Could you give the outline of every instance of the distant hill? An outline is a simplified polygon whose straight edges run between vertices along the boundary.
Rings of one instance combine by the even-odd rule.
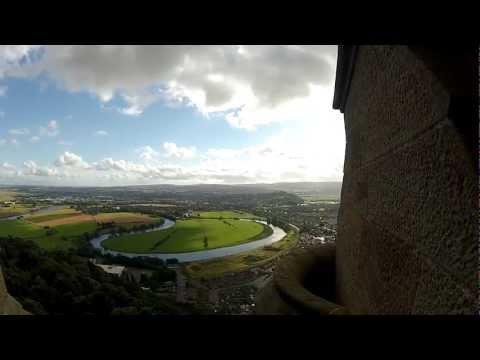
[[[323,197],[329,199],[331,198],[340,199],[342,183],[340,182],[293,182],[291,183],[285,183],[263,184],[256,184],[248,185],[256,188],[263,189],[270,191],[283,191],[296,194],[302,197],[304,196],[309,197],[314,196],[319,198]]]
[[[323,199],[340,199],[341,188],[342,182],[296,182],[293,183],[253,184],[232,185],[212,184],[184,185],[173,185],[169,184],[101,187],[15,187],[18,189],[27,188],[31,191],[46,191],[54,193],[60,193],[91,194],[99,195],[103,193],[139,193],[160,195],[175,194],[179,195],[194,194],[228,195],[251,194],[263,194],[281,191],[296,195],[308,200]]]

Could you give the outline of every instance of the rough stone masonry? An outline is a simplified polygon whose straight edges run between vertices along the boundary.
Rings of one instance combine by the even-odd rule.
[[[475,111],[476,48],[471,52],[460,49],[444,49],[402,46],[340,46],[339,51],[334,107],[344,112],[346,139],[344,174],[338,223],[336,259],[337,299],[353,313],[364,314],[469,314],[478,313],[478,165],[475,159],[478,153],[478,115]]]

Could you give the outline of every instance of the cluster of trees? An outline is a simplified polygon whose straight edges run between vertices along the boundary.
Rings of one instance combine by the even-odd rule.
[[[95,315],[128,314],[132,315],[145,314],[183,314],[191,312],[195,309],[187,309],[166,298],[162,298],[149,291],[142,290],[139,284],[107,273],[86,259],[77,255],[72,251],[56,251],[48,252],[38,247],[34,242],[17,239],[0,238],[0,261],[8,290],[23,306],[26,310],[34,314],[90,314]],[[156,272],[154,280],[171,279],[167,272]]]
[[[290,227],[287,221],[276,216],[271,216],[273,217],[267,217],[266,220],[267,224],[272,224],[270,225],[276,226],[283,229],[284,231],[288,231]]]
[[[106,264],[112,264],[121,265],[129,267],[134,267],[152,270],[157,271],[161,271],[166,272],[168,279],[164,281],[171,281],[175,280],[175,272],[167,267],[166,266],[165,262],[161,259],[150,257],[141,256],[135,257],[128,257],[120,255],[103,254],[102,257],[102,262]]]

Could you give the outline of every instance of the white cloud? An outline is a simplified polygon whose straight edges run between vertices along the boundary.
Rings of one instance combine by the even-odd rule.
[[[195,157],[196,151],[195,147],[180,147],[175,144],[176,143],[168,142],[164,142],[163,145],[164,153],[165,151],[164,156],[168,158],[187,159],[189,159]]]
[[[43,56],[35,63],[22,67],[23,71],[9,72],[13,76],[29,76],[46,72],[70,91],[87,91],[96,95],[104,102],[108,102],[116,95],[120,95],[127,104],[120,110],[123,114],[138,116],[155,101],[181,102],[195,107],[206,116],[221,113],[227,116],[227,121],[233,126],[250,129],[275,121],[281,112],[277,110],[291,101],[311,97],[311,85],[332,86],[337,46],[322,46],[260,45],[244,46],[230,45],[226,46],[180,45],[137,46],[107,45],[96,46],[88,45],[70,46],[45,46]]]
[[[104,130],[98,130],[94,132],[94,136],[108,136],[108,132]]]
[[[12,72],[16,73],[22,65],[22,61],[24,65],[30,63],[31,59],[29,58],[33,51],[41,47],[37,45],[0,45],[0,79],[7,73]]]
[[[5,178],[12,178],[18,176],[18,174],[17,170],[15,166],[6,162],[2,162],[4,163],[0,164],[0,177]]]
[[[22,143],[15,138],[11,138],[13,139],[10,139],[9,143],[10,141],[10,145],[11,144],[15,146],[20,146],[21,144]]]
[[[0,110],[0,118],[4,118],[6,114],[4,111]]]
[[[30,160],[29,161],[25,161],[23,164],[25,170],[24,170],[22,174],[24,175],[31,176],[35,176],[50,177],[57,176],[59,175],[58,170],[47,167],[41,167],[37,165],[34,161]]]
[[[58,135],[59,133],[59,128],[58,124],[56,120],[52,120],[50,121],[49,121],[46,127],[40,127],[39,134],[41,136],[45,136],[54,137]]]
[[[68,146],[74,145],[72,144],[74,143],[70,141],[60,140],[58,142],[59,145]]]
[[[148,146],[144,146],[136,150],[137,153],[139,153],[139,157],[144,160],[149,161],[153,160],[159,156],[160,155],[159,152],[155,151],[152,147],[147,145]]]
[[[8,87],[6,86],[4,86],[0,85],[0,97],[2,97],[6,95]]]
[[[127,106],[119,110],[123,115],[137,116],[142,114],[146,108],[161,98],[161,93],[154,93],[146,91],[140,91],[139,93],[131,95],[132,94],[122,94],[122,98],[127,104]]]
[[[35,143],[39,141],[40,139],[40,137],[38,136],[33,136],[30,138],[30,142]]]
[[[11,129],[7,132],[11,135],[21,136],[22,135],[28,135],[30,131],[26,128],[20,128],[18,129]]]
[[[2,169],[7,170],[13,171],[17,169],[16,168],[15,166],[10,164],[6,162],[5,161],[2,165]]]
[[[5,139],[1,139],[0,137],[0,146],[4,146],[7,142]]]
[[[93,183],[97,177],[117,182],[153,182],[157,180],[177,182],[257,182],[319,180],[341,180],[344,148],[344,130],[341,115],[331,110],[336,52],[336,46],[48,46],[43,48],[43,55],[34,61],[34,50],[27,48],[13,48],[7,51],[0,46],[0,76],[34,76],[44,72],[69,91],[86,91],[95,95],[102,101],[101,107],[138,117],[153,103],[162,102],[170,106],[191,106],[206,116],[216,119],[220,118],[239,129],[254,130],[263,125],[280,122],[284,131],[254,146],[213,148],[201,153],[193,146],[180,146],[173,142],[166,142],[157,147],[145,146],[137,150],[138,162],[108,158],[91,163],[90,170],[86,171],[88,164],[78,155],[68,152],[63,153],[55,162],[58,173],[76,181],[88,177]],[[53,119],[29,139],[60,135],[59,124]],[[104,104],[115,97],[124,102],[120,110],[116,102]],[[57,144],[68,145],[72,143],[61,140]],[[2,141],[4,145],[15,140],[10,139]],[[94,134],[101,137],[103,129]],[[79,166],[66,164],[84,164]]]
[[[56,161],[55,160],[55,165],[58,167],[74,167],[87,169],[90,168],[90,165],[82,159],[82,157],[76,154],[66,151],[58,157]]]

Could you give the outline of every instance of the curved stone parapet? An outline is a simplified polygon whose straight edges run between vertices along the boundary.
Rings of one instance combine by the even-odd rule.
[[[334,315],[347,314],[348,310],[344,307],[335,303],[335,246],[326,244],[313,249],[303,250],[296,250],[281,259],[274,272],[273,280],[262,289],[258,295],[256,307],[257,314],[288,315],[312,314],[323,315]]]

